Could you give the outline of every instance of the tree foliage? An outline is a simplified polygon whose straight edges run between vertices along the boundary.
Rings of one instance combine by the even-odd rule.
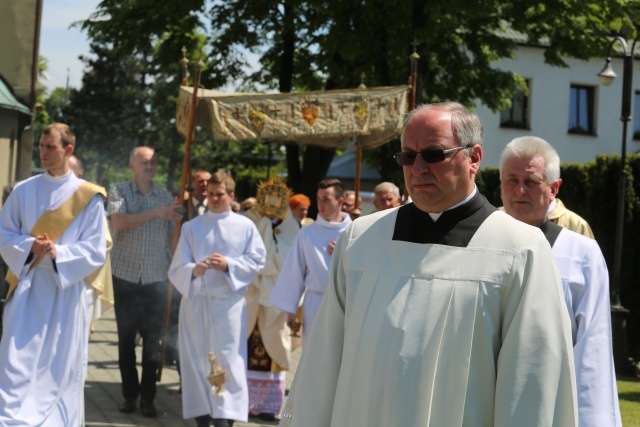
[[[75,130],[77,138],[76,155],[82,159],[87,170],[96,171],[91,178],[101,183],[108,184],[111,179],[118,179],[117,173],[128,163],[129,152],[137,145],[154,145],[151,136],[148,107],[150,96],[150,85],[148,81],[147,58],[140,53],[136,55],[123,57],[117,54],[106,44],[94,40],[90,46],[92,56],[82,58],[85,64],[86,70],[83,76],[81,90],[70,90],[68,103],[60,109],[60,116],[52,119],[66,122]],[[97,168],[87,167],[95,164]]]
[[[550,65],[565,66],[564,57],[586,58],[603,55],[608,43],[607,35],[618,33],[634,34],[633,19],[638,16],[636,2],[628,0],[485,0],[474,2],[459,0],[400,0],[393,2],[374,0],[365,2],[353,0],[255,0],[157,2],[150,0],[103,0],[94,14],[80,25],[94,41],[99,41],[105,49],[94,52],[123,62],[138,58],[144,59],[147,76],[156,83],[145,86],[146,96],[140,95],[140,102],[145,103],[146,120],[136,135],[140,143],[149,126],[156,139],[165,139],[170,152],[167,167],[171,172],[179,159],[180,142],[171,126],[179,71],[177,67],[181,47],[186,45],[192,64],[202,49],[205,65],[201,81],[208,88],[237,83],[242,87],[284,92],[357,87],[360,73],[366,72],[366,84],[371,87],[406,83],[409,72],[409,57],[415,39],[420,57],[418,65],[418,101],[456,100],[470,106],[480,101],[495,110],[505,108],[516,91],[526,89],[521,76],[494,68],[495,61],[513,57],[519,43],[533,44],[545,49],[545,58]],[[286,145],[286,162],[290,186],[313,196],[316,183],[325,173],[334,154],[333,150]],[[379,167],[384,177],[393,176],[392,154],[398,142],[367,154],[367,158]],[[121,138],[129,140],[132,131],[126,130]],[[98,74],[100,65],[97,61],[92,68]]]

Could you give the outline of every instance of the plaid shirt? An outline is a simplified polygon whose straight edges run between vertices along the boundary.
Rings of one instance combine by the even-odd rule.
[[[145,284],[166,281],[168,268],[171,260],[170,247],[170,232],[174,226],[174,222],[161,219],[154,219],[132,229],[113,232],[113,248],[111,253],[112,265],[112,273],[116,277],[129,282]],[[126,214],[139,214],[146,211],[173,204],[173,197],[169,192],[154,183],[146,196],[141,193],[134,181],[127,181],[116,184],[109,192],[108,199],[108,216],[119,213]]]

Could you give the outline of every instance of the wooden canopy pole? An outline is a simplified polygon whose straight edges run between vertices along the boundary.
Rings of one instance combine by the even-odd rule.
[[[410,91],[408,99],[408,107],[407,111],[410,112],[416,107],[417,76],[417,63],[420,57],[417,53],[417,47],[419,44],[415,38],[412,44],[415,51],[410,55],[411,70],[411,74],[409,79],[410,87]],[[407,186],[405,184],[403,191],[403,204],[406,203],[409,197],[408,192]]]
[[[354,187],[355,195],[355,200],[354,205],[355,203],[354,209],[362,210],[361,209],[359,201],[360,185],[361,172],[362,154],[362,148],[358,146],[356,149],[356,162],[355,183]]]
[[[183,199],[186,188],[191,175],[191,146],[195,129],[195,121],[198,98],[198,92],[200,81],[201,70],[204,64],[200,58],[196,65],[196,72],[194,82],[191,106],[185,143],[185,151],[183,161],[179,197],[180,203],[183,203]],[[172,297],[172,290],[173,286],[169,281],[167,292],[167,297],[163,322],[161,349],[157,374],[157,382],[161,381],[163,367],[166,348],[170,316]],[[176,221],[173,237],[172,249],[174,252],[180,238],[181,224],[181,219]],[[187,203],[189,210],[189,218],[193,217],[193,209],[190,199]],[[185,72],[184,82],[189,81],[186,72]],[[185,57],[183,57],[182,65],[186,68]],[[182,50],[184,55],[186,50]]]
[[[409,99],[408,112],[412,111],[415,107],[416,102],[417,80],[417,63],[420,57],[417,53],[417,47],[419,44],[415,39],[412,44],[414,49],[413,53],[410,56],[411,68],[410,85],[411,87]]]
[[[356,144],[356,164],[355,179],[354,188],[355,196],[354,209],[361,210],[361,207],[359,202],[360,196],[359,197],[360,189],[361,174],[362,154],[362,148]],[[363,71],[360,76],[361,82],[357,89],[365,89],[367,88],[364,83],[366,75]]]

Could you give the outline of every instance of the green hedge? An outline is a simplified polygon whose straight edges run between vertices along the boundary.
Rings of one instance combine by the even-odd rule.
[[[610,271],[610,278],[613,265],[618,193],[618,180],[620,169],[620,155],[599,155],[594,162],[584,164],[566,163],[561,165],[561,175],[563,182],[558,196],[567,207],[577,213],[588,221],[601,248]],[[640,154],[627,155],[626,170],[627,175],[625,214],[620,292],[622,305],[630,311],[627,326],[629,350],[634,359],[640,359],[640,193]],[[499,173],[497,168],[487,168],[482,170],[478,176],[477,183],[480,190],[495,206],[501,206]]]

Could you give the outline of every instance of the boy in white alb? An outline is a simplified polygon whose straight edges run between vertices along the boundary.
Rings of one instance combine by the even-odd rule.
[[[318,216],[315,223],[301,229],[288,252],[279,277],[270,299],[271,304],[289,313],[288,320],[288,325],[294,332],[299,329],[294,322],[302,294],[306,291],[303,306],[303,346],[306,342],[329,279],[328,271],[334,246],[339,236],[352,222],[350,216],[342,211],[344,187],[338,179],[325,179],[319,183],[317,192]]]

